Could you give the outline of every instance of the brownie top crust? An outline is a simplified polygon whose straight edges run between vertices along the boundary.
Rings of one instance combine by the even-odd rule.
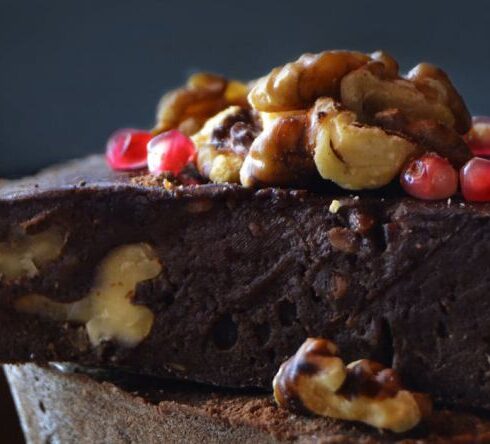
[[[450,213],[469,212],[485,216],[490,214],[490,203],[474,203],[465,201],[457,196],[444,201],[426,201],[409,197],[395,185],[385,188],[381,191],[361,191],[351,192],[331,186],[313,187],[308,190],[293,188],[265,188],[258,190],[243,187],[236,184],[218,184],[208,183],[197,185],[183,185],[173,186],[169,189],[164,187],[161,181],[156,181],[149,176],[141,176],[141,172],[121,172],[111,170],[107,165],[103,155],[94,155],[89,157],[49,167],[35,175],[21,179],[0,182],[0,203],[6,205],[10,202],[16,202],[45,197],[53,197],[68,193],[87,193],[128,190],[157,194],[161,197],[198,199],[202,197],[214,197],[231,195],[245,198],[255,195],[262,197],[275,196],[279,198],[287,196],[301,202],[307,197],[325,197],[325,202],[337,199],[346,199],[351,206],[362,196],[364,203],[382,203],[386,206],[408,207],[402,211],[410,211],[410,208],[422,208],[427,214],[438,212],[445,208]]]

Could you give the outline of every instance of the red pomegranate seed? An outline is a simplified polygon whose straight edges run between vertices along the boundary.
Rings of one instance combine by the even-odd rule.
[[[148,165],[149,171],[153,174],[159,174],[165,172],[171,172],[176,175],[180,173],[184,167],[195,159],[195,148],[193,143],[187,136],[176,130],[171,130],[155,137],[149,142],[147,147],[148,151]]]
[[[113,170],[129,170],[145,168],[147,164],[147,154],[146,147],[148,142],[152,137],[151,133],[145,131],[134,129],[120,129],[111,135],[106,146],[106,158],[109,165]]]
[[[457,192],[458,180],[458,174],[448,160],[433,153],[429,153],[421,157],[410,162],[403,171],[400,178],[402,186],[407,193],[417,198],[427,200],[435,200],[448,198]]]
[[[476,157],[466,163],[460,172],[460,177],[462,193],[466,200],[471,201],[490,201],[490,160]]]
[[[473,118],[473,124],[471,129],[466,136],[466,141],[471,150],[475,156],[490,157],[490,117],[484,116],[477,116]]]

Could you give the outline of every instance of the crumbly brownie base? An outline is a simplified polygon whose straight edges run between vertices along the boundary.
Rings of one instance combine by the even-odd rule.
[[[275,406],[270,395],[212,388],[189,383],[183,383],[131,376],[71,373],[29,364],[20,366],[4,366],[19,412],[27,441],[32,444],[58,442],[103,443],[231,443],[266,443],[281,442],[320,443],[356,443],[371,444],[397,442],[402,443],[490,443],[490,421],[472,414],[437,411],[427,422],[406,435],[397,435],[376,430],[366,426],[323,418],[296,415]]]

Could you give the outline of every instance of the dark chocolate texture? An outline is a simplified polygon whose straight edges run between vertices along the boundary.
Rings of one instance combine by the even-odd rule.
[[[69,234],[60,258],[42,268],[38,276],[0,284],[0,362],[24,362],[71,361],[93,366],[122,367],[141,374],[168,375],[229,387],[248,386],[270,389],[272,378],[283,360],[294,353],[307,336],[320,336],[336,341],[346,362],[363,358],[377,360],[399,371],[405,385],[417,391],[430,392],[442,404],[490,409],[490,204],[466,204],[455,198],[452,202],[423,202],[404,197],[338,197],[342,205],[335,215],[328,210],[333,196],[297,190],[262,189],[257,191],[229,185],[204,185],[171,189],[138,185],[128,175],[108,172],[102,157],[92,157],[24,180],[0,185],[0,235],[4,236],[14,227],[33,230],[52,225],[63,226]],[[92,282],[95,267],[115,246],[142,241],[154,246],[165,268],[159,277],[138,286],[135,301],[150,308],[156,317],[150,335],[133,349],[107,342],[94,349],[89,343],[83,326],[51,321],[13,312],[12,306],[17,297],[30,293],[41,293],[57,301],[73,301],[82,298]]]

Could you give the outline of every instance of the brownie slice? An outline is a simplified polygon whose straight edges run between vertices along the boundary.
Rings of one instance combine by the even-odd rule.
[[[270,389],[272,378],[283,360],[294,353],[307,336],[321,336],[336,341],[346,361],[364,358],[377,360],[399,371],[405,383],[413,390],[431,392],[440,403],[490,409],[490,273],[490,204],[468,204],[460,201],[428,202],[402,197],[350,196],[277,189],[252,190],[230,185],[207,185],[167,188],[127,174],[116,174],[107,170],[103,158],[97,156],[45,172],[35,177],[0,186],[0,268],[4,275],[0,285],[0,362],[71,361],[86,365],[123,368],[143,374],[175,377],[230,387],[254,387]],[[102,277],[110,272],[101,266],[121,252],[121,246],[138,246],[147,263],[161,267],[134,281],[135,292],[107,307],[106,291]],[[122,303],[129,312],[121,315],[124,324],[114,326],[111,310],[118,311]],[[130,263],[125,277],[131,278],[141,262],[124,258],[121,263]]]
[[[256,443],[288,442],[345,444],[412,443],[454,443],[463,444],[490,442],[490,420],[472,414],[444,411],[435,412],[427,421],[408,433],[400,434],[379,431],[361,424],[338,421],[332,419],[295,415],[274,405],[270,395],[238,391],[227,391],[185,383],[176,384],[154,379],[110,374],[73,374],[28,364],[21,366],[6,366],[6,371],[22,421],[27,440],[33,443],[57,442],[166,443],[221,443],[225,442]]]

